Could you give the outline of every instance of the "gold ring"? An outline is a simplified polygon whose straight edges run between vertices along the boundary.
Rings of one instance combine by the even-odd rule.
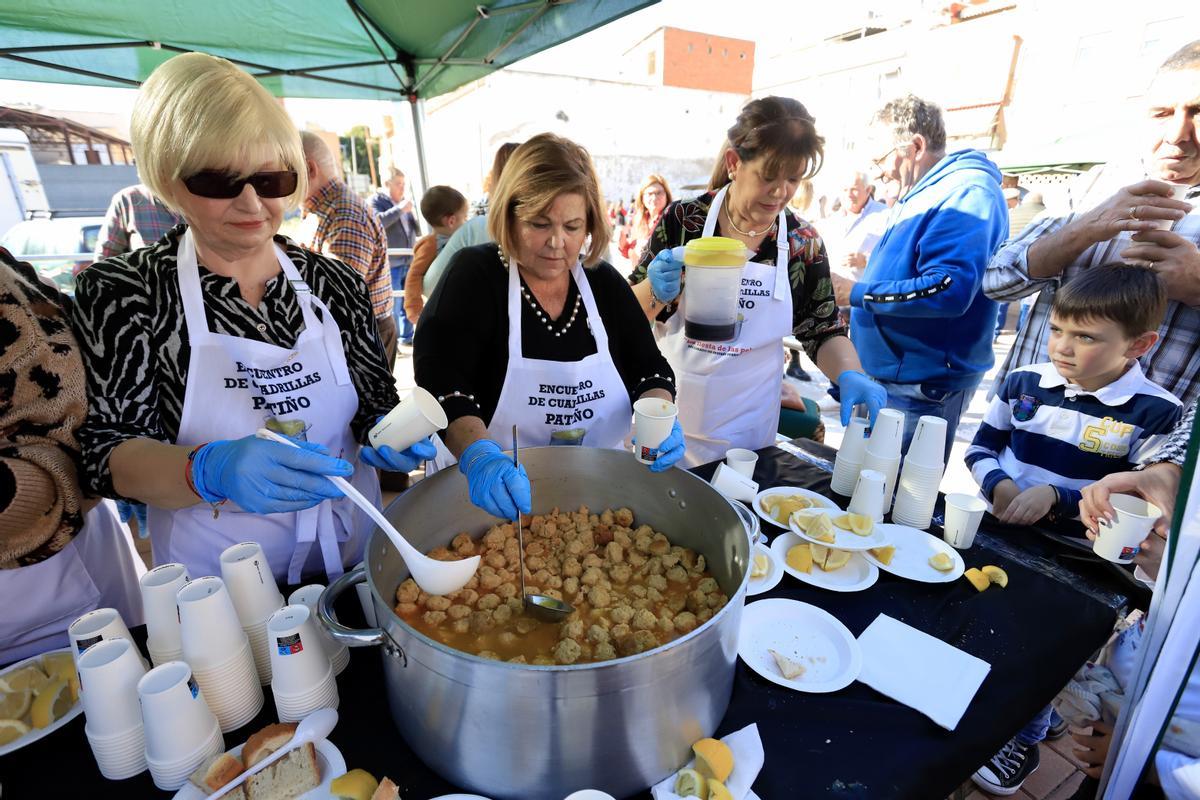
[[[1136,211],[1137,211],[1137,206],[1135,205],[1130,207],[1130,217],[1133,221],[1138,219]]]

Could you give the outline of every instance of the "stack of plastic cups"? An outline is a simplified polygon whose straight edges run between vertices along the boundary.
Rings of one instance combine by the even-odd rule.
[[[145,759],[156,786],[162,790],[175,791],[185,784],[189,776],[206,760],[224,750],[224,742],[218,721],[209,707],[187,664],[178,660],[156,667],[141,678],[137,685],[137,692],[140,699],[145,736]]]
[[[146,645],[155,666],[171,661],[182,660],[182,647],[176,598],[179,590],[190,580],[185,565],[174,563],[160,566],[148,571],[140,580],[141,595],[148,635]]]
[[[899,480],[892,516],[893,522],[924,530],[930,526],[944,469],[944,454],[947,431],[947,420],[932,416],[921,416],[905,458]]]
[[[292,605],[302,605],[307,607],[331,663],[335,677],[341,674],[349,663],[350,658],[347,646],[337,641],[321,623],[316,613],[316,606],[325,587],[320,584],[310,584],[296,590],[288,597],[288,603]]]
[[[272,689],[279,720],[283,722],[298,721],[317,709],[328,707],[336,709],[339,703],[339,697],[332,667],[309,609],[303,605],[288,605],[273,614],[268,622],[268,632],[272,645]]]
[[[87,689],[80,695],[86,718],[85,733],[100,771],[106,779],[121,780],[137,775],[146,770],[144,732],[136,685],[147,672],[133,643],[125,639],[114,639],[101,642],[89,648],[79,659],[81,686]]]
[[[105,640],[120,639],[132,640],[129,630],[119,612],[112,608],[101,608],[86,613],[76,619],[68,628],[70,647],[77,673],[79,668],[79,656],[93,645]],[[145,659],[134,649],[145,668]]]
[[[260,685],[267,686],[271,681],[270,662],[266,628],[267,618],[285,604],[276,584],[269,564],[260,545],[255,542],[245,542],[227,548],[220,557],[222,576],[243,629],[250,644]]]
[[[845,432],[841,446],[836,457],[831,483],[831,488],[835,493],[846,496],[851,495],[857,482],[859,473],[863,466],[867,442],[866,438],[867,418],[852,418]]]
[[[876,522],[882,521],[884,512],[884,502],[886,486],[886,476],[875,470],[863,469],[860,473],[847,512],[869,517]]]
[[[184,657],[204,694],[206,702],[218,720],[221,732],[228,732],[244,725],[255,717],[265,702],[262,687],[259,682],[249,642],[239,623],[234,607],[224,584],[220,578],[209,576],[192,581],[179,591],[178,600]]]
[[[905,418],[902,412],[892,409],[884,409],[879,412],[867,442],[862,469],[878,471],[885,476],[884,514],[890,509],[900,464],[903,439]]]

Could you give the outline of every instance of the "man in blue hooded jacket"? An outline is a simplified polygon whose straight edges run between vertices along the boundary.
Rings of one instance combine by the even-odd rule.
[[[891,148],[874,160],[885,179],[898,183],[899,198],[889,215],[888,226],[872,254],[862,280],[855,285],[850,296],[853,338],[865,371],[888,391],[888,406],[906,413],[905,449],[922,414],[946,418],[949,430],[945,451],[948,457],[960,416],[986,371],[992,366],[996,304],[981,292],[984,269],[1008,233],[1008,214],[998,168],[980,151],[966,149],[947,154],[945,127],[940,107],[910,95],[888,103],[876,116],[873,127],[879,150]]]

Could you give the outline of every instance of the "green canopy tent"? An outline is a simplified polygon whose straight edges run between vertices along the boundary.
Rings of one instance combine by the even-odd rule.
[[[0,79],[136,87],[162,62],[182,52],[200,51],[224,57],[242,66],[277,97],[408,100],[411,104],[422,183],[428,186],[421,129],[421,99],[441,95],[533,54],[587,32],[658,0],[179,0],[57,0],[37,4],[28,0],[0,0]]]

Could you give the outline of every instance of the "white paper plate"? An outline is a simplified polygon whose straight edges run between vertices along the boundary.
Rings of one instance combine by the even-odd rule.
[[[817,587],[838,592],[855,592],[864,590],[875,584],[879,576],[879,569],[872,563],[863,558],[862,553],[853,553],[849,562],[843,568],[830,572],[826,572],[815,566],[808,575],[790,567],[786,562],[787,553],[793,546],[808,542],[792,532],[787,532],[780,535],[772,542],[771,549],[785,572],[798,580]]]
[[[814,501],[818,506],[822,506],[831,510],[840,512],[841,510],[833,501],[813,491],[795,487],[776,487],[760,491],[756,496],[753,502],[753,509],[761,519],[780,528],[787,529],[787,524],[778,522],[774,519],[762,508],[761,501],[771,495],[801,495]]]
[[[340,751],[329,740],[321,740],[315,744],[322,782],[319,786],[299,796],[296,800],[332,800],[330,785],[334,779],[346,773],[346,763]],[[189,781],[174,796],[174,800],[204,800],[208,795]],[[244,743],[226,752],[240,756]]]
[[[82,706],[79,700],[61,717],[45,728],[39,729],[32,727],[29,733],[6,745],[0,747],[0,756],[16,751],[33,742],[37,741],[62,727],[82,713]],[[31,663],[40,663],[43,656],[53,652],[70,652],[70,648],[68,647],[33,656],[17,662],[0,672],[0,676],[6,675],[11,672]]]
[[[865,558],[881,569],[902,578],[928,583],[947,583],[958,579],[965,572],[965,564],[960,554],[942,539],[920,530],[904,525],[877,523],[876,527],[884,529],[884,534],[896,550],[890,564],[885,565],[869,552],[863,553]],[[947,572],[938,571],[929,565],[929,558],[940,552],[949,554],[954,562],[954,568]]]
[[[880,547],[890,543],[885,533],[881,528],[886,527],[879,523],[875,523],[871,534],[867,536],[862,536],[833,525],[833,529],[835,536],[835,542],[825,542],[810,536],[801,529],[796,523],[796,518],[805,512],[798,512],[789,519],[789,529],[800,538],[810,542],[838,549],[850,551],[863,551],[876,547]]]
[[[747,596],[753,596],[767,592],[776,587],[781,580],[784,570],[782,559],[777,558],[776,554],[764,544],[758,543],[751,554],[752,560],[755,553],[760,553],[767,556],[769,563],[769,572],[761,578],[751,578],[748,583]]]
[[[431,800],[489,800],[489,798],[477,795],[469,794],[453,794],[449,795],[445,795],[434,798]]]
[[[856,679],[862,667],[862,653],[856,639],[844,625],[828,613],[812,605],[792,600],[773,598],[747,604],[743,613],[739,637],[738,654],[748,667],[764,678],[783,687],[810,693],[826,693],[840,690]],[[771,653],[771,649],[805,666],[807,671],[798,678],[789,680],[782,677]]]

